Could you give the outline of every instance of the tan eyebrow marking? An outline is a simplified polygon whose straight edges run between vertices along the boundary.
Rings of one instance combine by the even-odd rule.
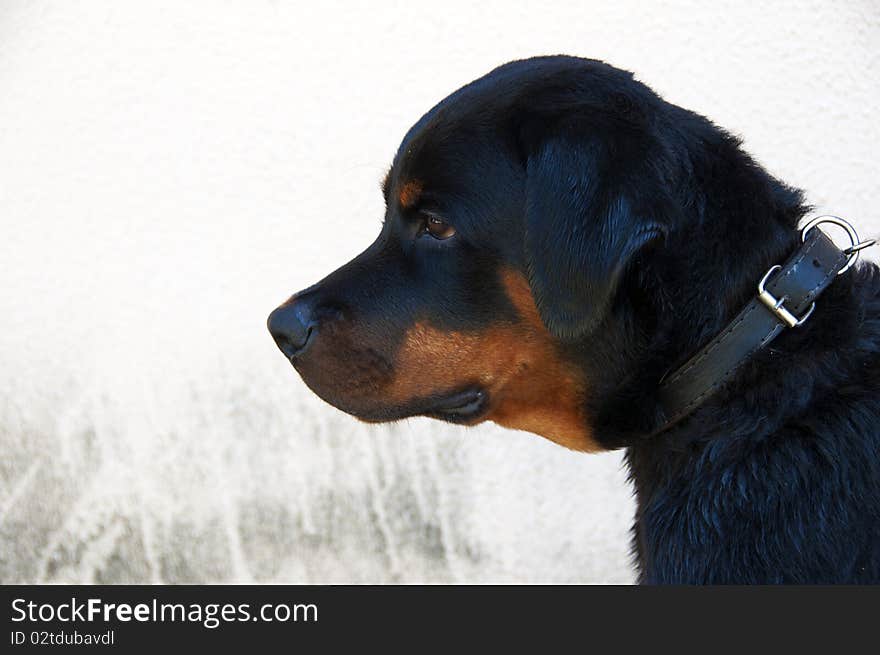
[[[398,193],[398,198],[402,207],[409,208],[415,204],[421,194],[423,187],[422,183],[417,180],[412,180],[402,185]]]

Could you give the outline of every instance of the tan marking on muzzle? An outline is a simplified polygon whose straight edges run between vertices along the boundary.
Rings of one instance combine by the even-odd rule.
[[[414,398],[454,391],[468,385],[478,385],[489,391],[490,405],[486,418],[506,427],[533,432],[574,450],[595,451],[601,449],[593,438],[582,408],[586,387],[579,371],[561,358],[553,338],[544,327],[525,278],[516,271],[504,271],[502,278],[507,294],[520,316],[515,323],[494,325],[481,332],[445,332],[419,322],[409,330],[394,362],[394,377],[382,393],[393,402],[403,403]]]

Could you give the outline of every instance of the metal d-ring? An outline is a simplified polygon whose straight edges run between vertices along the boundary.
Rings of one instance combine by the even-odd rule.
[[[875,244],[877,239],[870,239],[861,241],[854,227],[846,220],[836,216],[828,215],[823,215],[810,220],[801,230],[802,241],[806,241],[806,237],[810,230],[823,223],[830,223],[839,226],[845,230],[851,242],[851,246],[842,251],[849,256],[846,264],[837,272],[838,276],[846,271],[857,261],[860,251]]]

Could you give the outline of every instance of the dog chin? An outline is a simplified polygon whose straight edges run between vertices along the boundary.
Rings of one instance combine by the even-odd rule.
[[[489,395],[484,389],[470,388],[449,393],[433,395],[431,397],[413,400],[401,405],[387,405],[377,399],[373,402],[366,401],[358,402],[349,397],[338,397],[330,398],[317,392],[326,402],[364,422],[371,423],[391,422],[413,417],[424,416],[456,424],[471,425],[478,423],[485,419],[489,409]]]

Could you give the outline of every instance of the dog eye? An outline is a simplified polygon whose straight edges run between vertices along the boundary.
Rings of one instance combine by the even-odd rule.
[[[424,230],[436,239],[443,240],[447,239],[453,236],[456,232],[455,228],[436,216],[427,216],[425,223]]]

